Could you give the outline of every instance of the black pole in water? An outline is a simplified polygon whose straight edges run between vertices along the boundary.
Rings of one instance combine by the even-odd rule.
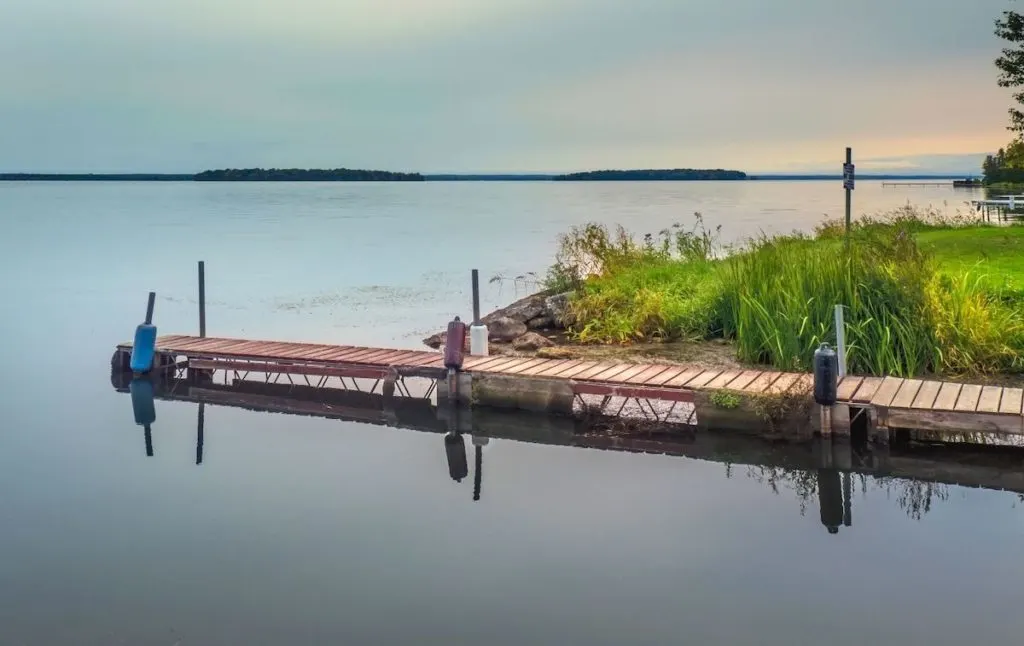
[[[147,307],[145,321],[145,325],[151,325],[153,318],[155,303],[155,299],[156,295],[155,292],[149,292],[148,297]]]
[[[203,458],[204,432],[205,410],[205,403],[200,402],[198,406],[197,432],[196,449],[196,464],[198,465],[202,464]]]
[[[206,315],[205,292],[205,265],[204,261],[198,261],[198,294],[199,316],[199,337],[206,337]]]
[[[153,447],[151,431],[151,427],[148,423],[144,427],[144,433],[146,453],[147,457],[153,457],[154,453],[153,451]]]
[[[472,291],[473,313],[473,325],[478,327],[481,323],[480,318],[480,303],[479,280],[479,273],[477,269],[472,269]]]

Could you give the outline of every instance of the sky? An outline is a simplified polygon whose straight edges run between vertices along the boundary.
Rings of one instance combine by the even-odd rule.
[[[222,167],[345,167],[428,172],[552,172],[612,168],[731,168],[752,172],[833,172],[850,145],[860,172],[977,172],[982,157],[1005,143],[1009,90],[997,87],[993,60],[1003,44],[993,35],[993,21],[1006,9],[1024,10],[1013,0],[411,0],[5,0],[0,3],[0,172],[189,172]]]

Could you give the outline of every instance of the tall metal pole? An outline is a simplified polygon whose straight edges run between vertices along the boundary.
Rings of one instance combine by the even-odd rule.
[[[472,291],[473,319],[472,324],[477,326],[481,324],[480,317],[480,303],[479,280],[479,273],[477,269],[472,269]]]
[[[852,148],[847,146],[845,155],[844,176],[845,198],[845,223],[847,236],[849,236],[851,225],[851,201],[853,187],[852,160]],[[849,173],[849,177],[845,176]]]
[[[206,314],[205,291],[205,265],[204,261],[198,261],[198,293],[199,315],[199,337],[206,337]]]

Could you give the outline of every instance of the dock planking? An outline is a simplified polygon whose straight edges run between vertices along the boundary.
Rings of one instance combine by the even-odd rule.
[[[546,379],[570,382],[578,394],[618,394],[670,401],[688,401],[696,390],[728,390],[749,395],[765,394],[810,396],[814,379],[808,374],[757,370],[705,368],[687,365],[502,356],[471,357],[465,359],[464,370],[469,373],[492,374],[525,379]],[[203,370],[230,370],[242,372],[378,378],[395,369],[417,376],[440,375],[445,372],[442,355],[436,351],[391,349],[341,345],[168,335],[157,338],[157,354],[185,358],[188,366]],[[838,402],[888,411],[888,419],[902,421],[918,419],[932,428],[945,423],[967,425],[972,419],[989,428],[1021,428],[1024,433],[1024,392],[1022,388],[888,377],[847,376],[838,381]],[[119,344],[117,352],[131,352],[131,343]],[[949,421],[957,414],[961,415],[959,422]],[[1018,421],[1000,422],[1008,416]]]

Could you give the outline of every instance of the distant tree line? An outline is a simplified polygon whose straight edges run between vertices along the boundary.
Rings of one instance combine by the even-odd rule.
[[[984,180],[986,184],[1024,184],[1024,112],[1021,108],[1024,103],[1024,92],[1020,88],[1024,87],[1024,15],[1013,11],[1004,11],[1002,17],[995,21],[995,35],[1007,44],[1001,51],[1001,55],[996,58],[995,65],[999,72],[997,82],[1000,87],[1016,89],[1012,94],[1013,104],[1009,109],[1010,123],[1007,129],[1014,135],[1013,139],[1005,148],[1001,148],[996,154],[987,156],[983,163]]]
[[[744,180],[748,179],[747,175],[741,171],[718,169],[666,169],[660,170],[648,169],[646,170],[604,170],[574,173],[554,176],[554,181],[699,181]]]
[[[246,169],[231,169],[209,170],[194,175],[194,181],[285,181],[289,182],[306,181],[424,181],[423,175],[416,173],[408,173],[340,168],[336,169],[275,169],[250,168]]]

